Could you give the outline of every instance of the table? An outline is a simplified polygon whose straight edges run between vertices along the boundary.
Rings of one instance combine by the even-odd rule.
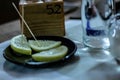
[[[120,69],[111,55],[109,55],[109,52],[108,50],[105,50],[101,51],[108,54],[108,55],[104,55],[101,53],[100,55],[99,51],[97,52],[92,51],[92,52],[88,50],[87,49],[82,43],[82,34],[81,21],[79,20],[67,20],[65,24],[66,34],[65,38],[66,37],[70,39],[75,42],[78,48],[76,52],[74,57],[69,61],[69,63],[64,65],[55,67],[39,68],[30,68],[23,66],[17,65],[8,61],[5,60],[3,56],[3,52],[6,47],[10,44],[10,40],[8,40],[4,42],[0,43],[0,80],[120,80]]]

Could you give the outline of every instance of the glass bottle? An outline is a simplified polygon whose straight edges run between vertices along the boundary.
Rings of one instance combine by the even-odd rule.
[[[82,0],[81,12],[81,16],[83,28],[83,41],[86,46],[93,48],[104,49],[109,48],[110,45],[108,35],[108,27],[107,27],[105,22],[101,17],[98,11],[97,10],[96,6],[94,4],[94,0]]]

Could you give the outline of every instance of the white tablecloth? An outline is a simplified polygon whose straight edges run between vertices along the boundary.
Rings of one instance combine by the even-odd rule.
[[[102,53],[96,52],[91,52],[86,49],[88,48],[83,48],[82,39],[82,30],[81,21],[79,20],[68,20],[70,21],[66,21],[65,27],[66,31],[66,37],[74,41],[76,44],[78,48],[75,54],[75,58],[74,59],[70,61],[70,63],[63,66],[54,67],[42,68],[29,68],[22,66],[20,66],[5,60],[3,56],[3,52],[5,48],[9,45],[10,41],[6,41],[2,43],[0,43],[0,80],[120,80],[120,70],[111,55],[109,55],[109,51],[106,50]],[[108,55],[103,55],[103,53],[108,53],[106,54]]]

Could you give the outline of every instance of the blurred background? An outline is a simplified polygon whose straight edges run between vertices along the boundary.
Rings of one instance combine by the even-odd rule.
[[[12,2],[14,2],[18,7],[19,0],[0,0],[0,11],[1,9],[0,14],[0,24],[2,24],[9,21],[14,20],[18,18],[18,16],[11,3]]]
[[[19,17],[15,10],[14,9],[11,3],[14,2],[17,6],[18,8],[19,4],[19,0],[0,0],[0,11],[1,9],[0,14],[0,24],[2,24],[12,20],[18,19]],[[74,18],[72,19],[76,18],[80,18],[80,8],[81,0],[64,0],[64,9],[65,15],[70,14],[68,13],[72,13],[71,17],[70,15],[69,18]],[[119,2],[120,3],[119,1],[120,1],[120,0],[117,0],[116,0],[117,4],[117,6],[116,4],[117,8],[120,8],[119,4],[120,6]],[[95,0],[97,5],[98,2],[98,5],[101,0]]]

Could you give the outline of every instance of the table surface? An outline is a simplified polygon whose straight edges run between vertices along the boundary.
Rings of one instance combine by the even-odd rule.
[[[10,40],[5,41],[1,43],[0,44],[0,80],[37,80],[120,80],[120,69],[113,58],[108,50],[104,50],[100,51],[102,53],[91,51],[89,51],[88,48],[84,47],[82,43],[82,36],[81,21],[79,20],[69,20],[65,22],[66,36],[68,38],[75,42],[75,43],[77,46],[77,50],[74,57],[72,58],[71,59],[68,64],[58,66],[54,65],[54,67],[40,68],[29,68],[24,66],[18,65],[17,65],[6,60],[5,59],[3,56],[4,49],[10,44]],[[13,21],[12,24],[19,24],[19,21]],[[104,54],[105,53],[107,54]]]

